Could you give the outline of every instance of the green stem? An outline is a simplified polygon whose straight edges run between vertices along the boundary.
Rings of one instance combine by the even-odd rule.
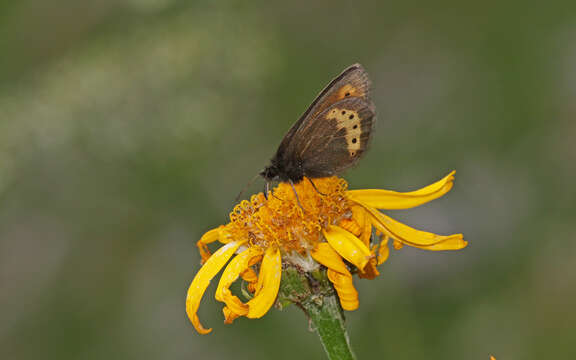
[[[329,359],[336,360],[355,359],[349,341],[344,322],[345,321],[340,307],[339,300],[335,294],[324,297],[321,306],[312,301],[303,303],[302,306],[310,318],[327,354]]]
[[[331,284],[326,277],[325,270],[315,272],[307,276],[296,269],[290,268],[284,270],[281,292],[281,297],[284,302],[290,302],[294,303],[302,309],[307,315],[311,321],[314,330],[319,336],[325,351],[330,360],[354,360],[355,358],[351,348],[347,332],[345,326],[345,321],[338,297]]]

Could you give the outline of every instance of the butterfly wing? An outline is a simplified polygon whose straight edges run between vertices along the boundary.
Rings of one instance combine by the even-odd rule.
[[[374,107],[370,99],[370,82],[367,74],[361,65],[356,64],[347,68],[327,86],[288,132],[281,143],[275,156],[272,160],[272,165],[264,170],[263,176],[267,178],[277,177],[283,181],[290,180],[298,182],[304,176],[314,178],[334,175],[355,164],[364,152],[371,134],[374,115]]]
[[[300,130],[313,120],[322,112],[335,103],[346,98],[350,98],[357,97],[369,102],[371,84],[367,74],[361,64],[353,64],[347,68],[338,76],[329,83],[320,93],[308,108],[301,116],[297,122],[292,126],[284,137],[277,151],[276,158],[282,158],[285,152],[293,150],[289,148],[293,145],[293,139],[299,129]]]
[[[360,98],[348,98],[332,104],[304,126],[297,130],[286,155],[290,158],[297,159],[301,165],[303,175],[312,178],[330,176],[337,174],[354,165],[366,151],[373,126],[373,121],[375,114],[373,105]]]

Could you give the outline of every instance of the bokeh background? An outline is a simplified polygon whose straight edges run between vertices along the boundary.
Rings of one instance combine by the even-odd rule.
[[[356,168],[345,174],[352,188],[378,187],[406,191],[431,183],[456,168],[457,182],[451,194],[422,207],[390,214],[415,227],[441,233],[463,232],[470,245],[463,251],[443,253],[407,248],[393,252],[377,280],[358,280],[361,307],[347,316],[349,332],[359,359],[487,359],[490,353],[499,359],[576,359],[576,188],[576,101],[576,6],[552,1],[534,5],[518,1],[354,2],[350,1],[228,2],[160,0],[44,1],[0,1],[0,358],[5,359],[323,359],[323,351],[303,314],[296,308],[272,311],[260,320],[239,319],[233,326],[224,325],[220,305],[207,295],[200,309],[200,318],[215,330],[208,336],[197,336],[184,313],[185,291],[200,265],[195,243],[206,230],[225,222],[240,189],[266,164],[286,131],[326,83],[348,65],[360,61],[372,76],[378,119],[371,150]],[[257,182],[247,193],[259,191],[263,182]]]

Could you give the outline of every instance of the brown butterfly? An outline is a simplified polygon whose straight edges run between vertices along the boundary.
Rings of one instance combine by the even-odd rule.
[[[290,182],[291,184],[300,182],[304,177],[315,178],[331,176],[339,173],[352,166],[358,161],[365,151],[372,131],[375,112],[374,106],[370,99],[370,81],[363,67],[359,64],[354,64],[346,69],[327,86],[317,97],[296,123],[290,129],[284,137],[270,164],[259,173],[267,182],[272,181]]]

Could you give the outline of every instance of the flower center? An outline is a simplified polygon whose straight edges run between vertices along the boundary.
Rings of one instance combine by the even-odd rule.
[[[337,177],[310,179],[304,179],[293,187],[288,183],[280,183],[269,195],[267,200],[263,193],[254,194],[249,201],[245,200],[238,204],[230,214],[230,222],[224,229],[225,234],[235,240],[246,239],[253,245],[266,248],[272,244],[277,244],[284,253],[296,252],[303,254],[312,249],[321,239],[321,229],[327,225],[334,224],[343,219],[351,217],[351,211],[345,195],[348,185],[346,181]]]

